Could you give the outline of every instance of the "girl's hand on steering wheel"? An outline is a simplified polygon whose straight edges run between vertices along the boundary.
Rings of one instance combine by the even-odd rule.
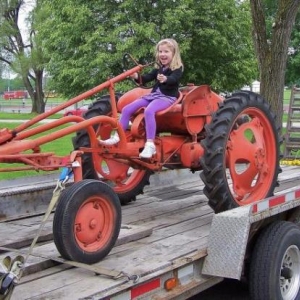
[[[130,65],[138,66],[139,65],[137,61],[128,53],[125,53],[123,57],[123,68],[124,72],[127,70],[129,70],[133,67],[131,66],[130,68]],[[149,84],[149,86],[147,85],[148,86],[143,85],[141,81],[139,82],[138,82],[140,70],[139,72],[135,72],[127,77],[127,78],[132,80],[135,85],[141,88],[148,89],[152,88],[154,86]],[[155,62],[142,66],[143,69],[153,64]]]

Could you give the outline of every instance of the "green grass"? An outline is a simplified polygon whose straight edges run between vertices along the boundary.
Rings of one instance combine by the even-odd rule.
[[[33,118],[38,115],[37,114],[31,113],[16,113],[0,112],[0,119],[5,120],[28,120]],[[61,117],[62,117],[63,114],[54,114],[54,115],[47,117],[50,119],[57,119]],[[2,125],[1,123],[1,127],[3,127]]]
[[[12,104],[14,105],[18,105],[22,106],[23,104],[23,99],[18,99],[6,100],[1,97],[0,98],[0,103],[3,105],[8,105]],[[59,97],[55,97],[53,98],[47,98],[47,104],[59,104],[66,101],[67,99]],[[31,99],[27,98],[29,99],[25,99],[25,104],[27,105],[31,104]]]
[[[62,156],[68,155],[73,149],[72,142],[72,137],[76,134],[74,133],[48,143],[41,146],[42,153],[49,152],[53,152],[55,155]],[[22,177],[35,176],[39,174],[44,174],[50,172],[39,171],[41,172],[33,171],[13,171],[11,172],[0,172],[0,180],[5,180],[17,178]],[[0,129],[3,128],[13,129],[22,123],[11,123],[1,122]],[[0,163],[0,168],[6,168],[18,166],[23,166],[23,164],[6,164]],[[55,129],[47,131],[46,133],[37,135],[35,138],[58,130],[56,127]],[[64,125],[67,126],[69,125]]]
[[[289,104],[290,102],[291,91],[290,89],[286,89],[285,91],[284,89],[284,97],[283,101],[284,99],[283,103],[285,104]]]
[[[282,117],[282,122],[287,122],[288,114],[286,113],[284,113]]]

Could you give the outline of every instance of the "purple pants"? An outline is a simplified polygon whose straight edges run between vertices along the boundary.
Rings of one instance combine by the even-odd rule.
[[[157,91],[141,97],[129,104],[124,107],[122,111],[120,119],[120,123],[123,129],[126,130],[128,126],[130,118],[133,114],[135,112],[140,108],[145,107],[144,115],[145,119],[146,133],[146,138],[152,140],[155,138],[156,130],[156,123],[155,116],[156,112],[166,109],[174,103],[176,99],[176,97],[167,96],[163,94],[159,91]]]

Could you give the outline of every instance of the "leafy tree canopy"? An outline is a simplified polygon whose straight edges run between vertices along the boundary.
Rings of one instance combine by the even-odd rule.
[[[22,79],[19,77],[17,77],[12,79],[6,78],[0,78],[0,94],[1,94],[6,91],[11,90],[24,90],[24,85]],[[0,100],[2,100],[1,98],[0,96]]]
[[[232,90],[238,88],[254,79],[257,73],[250,32],[251,21],[250,17],[249,6],[234,0],[222,0],[218,1],[202,0],[188,0],[158,1],[148,0],[143,1],[127,0],[86,1],[80,0],[38,0],[39,6],[36,17],[40,42],[49,58],[50,62],[47,68],[55,84],[54,89],[69,97],[85,91],[122,72],[122,56],[127,52],[139,60],[140,64],[153,61],[155,45],[161,38],[174,37],[179,43],[185,68],[184,77],[181,83],[210,84],[215,90]],[[127,85],[119,85],[119,89],[127,89]]]
[[[1,64],[6,66],[9,70],[19,75],[23,82],[23,85],[28,92],[32,100],[32,112],[36,112],[40,113],[44,111],[45,106],[43,88],[43,77],[44,67],[47,62],[47,58],[44,57],[42,49],[38,45],[34,28],[34,21],[27,7],[28,1],[22,0],[0,0],[0,58]],[[20,15],[23,10],[27,11],[27,24],[28,34],[26,35],[22,33],[22,29],[20,26]]]
[[[300,67],[300,14],[298,14],[292,33],[291,38],[288,61],[286,76],[286,83],[290,85],[292,85],[296,84],[300,87],[300,71],[299,73]]]

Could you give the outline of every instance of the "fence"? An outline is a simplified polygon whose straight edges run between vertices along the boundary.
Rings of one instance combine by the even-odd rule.
[[[32,108],[32,104],[31,99],[22,99],[6,100],[0,99],[0,112],[15,113],[30,113]],[[61,104],[63,100],[59,100],[51,99],[51,101],[47,100],[46,108],[45,110],[47,111]],[[77,105],[79,106],[85,104],[84,100]],[[67,109],[72,109],[76,106],[74,105]],[[86,104],[90,104],[92,102],[86,102]]]

